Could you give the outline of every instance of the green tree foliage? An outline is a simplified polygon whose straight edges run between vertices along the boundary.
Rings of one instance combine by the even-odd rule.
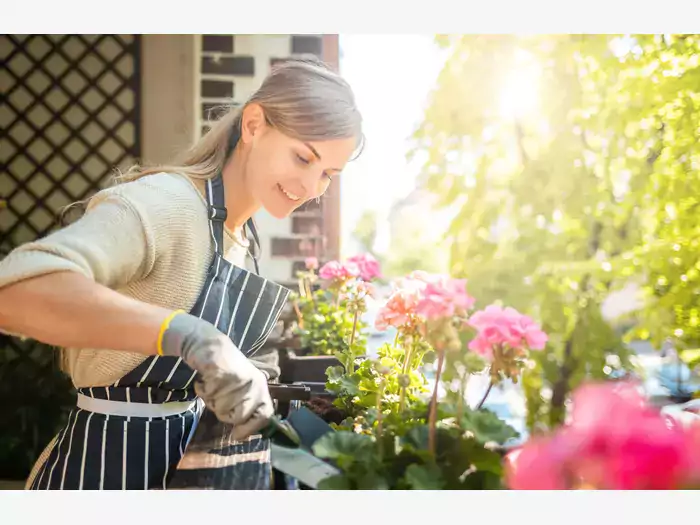
[[[360,244],[364,252],[371,253],[374,255],[374,246],[377,234],[377,216],[376,211],[370,209],[366,209],[361,214],[355,226],[353,233],[354,236]]]
[[[468,277],[470,293],[488,303],[499,299],[540,319],[551,340],[524,378],[531,427],[556,425],[563,420],[566,395],[585,378],[605,378],[611,367],[630,365],[620,332],[601,316],[601,305],[610,292],[631,282],[641,285],[646,300],[632,320],[634,337],[651,338],[656,345],[674,333],[684,344],[700,344],[698,220],[696,210],[700,197],[697,142],[700,125],[700,70],[698,66],[700,38],[693,36],[549,35],[527,36],[468,36],[440,36],[436,43],[450,49],[450,56],[440,74],[423,122],[415,134],[415,149],[428,157],[420,182],[439,197],[441,207],[461,205],[445,237],[451,248],[451,274]]]

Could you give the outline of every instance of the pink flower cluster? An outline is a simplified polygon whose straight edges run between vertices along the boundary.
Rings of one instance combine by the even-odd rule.
[[[477,330],[477,335],[469,344],[468,349],[489,358],[495,345],[506,345],[514,349],[542,350],[549,338],[532,319],[510,307],[504,308],[497,305],[490,305],[483,310],[476,312],[470,317],[468,324]]]
[[[390,296],[385,304],[378,312],[375,321],[375,326],[377,330],[385,330],[390,327],[400,328],[408,325],[413,321],[416,314],[416,310],[419,300],[419,296],[414,290],[406,289],[396,289]]]
[[[361,254],[349,258],[344,262],[333,260],[323,265],[319,271],[319,275],[322,279],[329,280],[348,280],[354,278],[358,278],[364,281],[369,282],[381,276],[380,266],[378,261],[370,254]],[[307,260],[307,268],[309,268],[309,263]]]
[[[535,439],[509,455],[506,468],[507,485],[513,490],[563,490],[575,488],[593,488],[607,490],[667,490],[678,489],[699,481],[700,467],[700,429],[696,426],[685,429],[679,426],[669,426],[658,410],[648,405],[633,384],[627,383],[585,385],[574,393],[571,423],[550,437]]]
[[[319,273],[319,277],[326,280],[347,280],[359,276],[359,267],[354,263],[342,263],[339,261],[329,261],[320,268]]]
[[[395,289],[384,306],[379,310],[375,324],[377,329],[384,330],[390,326],[399,328],[419,318],[425,320],[464,315],[473,305],[475,301],[466,291],[466,280],[460,279],[453,279],[447,276],[415,271],[397,282]]]
[[[348,258],[348,263],[357,265],[360,278],[364,281],[369,282],[377,278],[381,278],[381,271],[379,263],[371,254],[365,253],[366,254],[361,254]]]

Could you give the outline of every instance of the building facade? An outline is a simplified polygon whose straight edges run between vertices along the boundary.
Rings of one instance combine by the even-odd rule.
[[[0,92],[0,216],[0,258],[15,246],[44,235],[56,226],[59,213],[68,204],[86,198],[110,183],[114,167],[125,168],[137,160],[147,164],[169,162],[180,149],[185,148],[201,135],[222,108],[244,103],[276,63],[290,58],[316,56],[338,69],[338,35],[1,35],[0,40]],[[310,202],[286,220],[276,220],[261,210],[256,216],[262,243],[261,270],[267,278],[289,285],[307,255],[325,259],[339,257],[339,185],[333,185],[320,203]]]

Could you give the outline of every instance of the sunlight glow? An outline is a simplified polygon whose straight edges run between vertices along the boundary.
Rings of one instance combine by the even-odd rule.
[[[539,101],[539,80],[542,70],[532,56],[524,52],[520,52],[516,54],[514,67],[507,76],[501,93],[500,108],[501,116],[505,118],[520,118],[532,114],[537,108]]]

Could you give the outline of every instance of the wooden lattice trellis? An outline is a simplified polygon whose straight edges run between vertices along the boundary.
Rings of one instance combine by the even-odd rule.
[[[106,184],[115,168],[131,162],[139,156],[139,37],[135,35],[0,35],[0,91],[2,95],[0,106],[0,193],[5,207],[0,213],[0,256],[7,254],[13,247],[46,234],[56,225],[57,217],[66,205],[87,198]]]
[[[0,35],[0,260],[17,246],[48,234],[57,225],[62,210],[69,204],[86,199],[111,181],[114,168],[127,166],[138,159],[140,151],[140,40],[138,35]],[[0,478],[20,479],[27,475],[32,463],[57,430],[73,400],[68,378],[58,372],[56,353],[45,345],[0,334],[0,405],[6,408],[0,411]]]

